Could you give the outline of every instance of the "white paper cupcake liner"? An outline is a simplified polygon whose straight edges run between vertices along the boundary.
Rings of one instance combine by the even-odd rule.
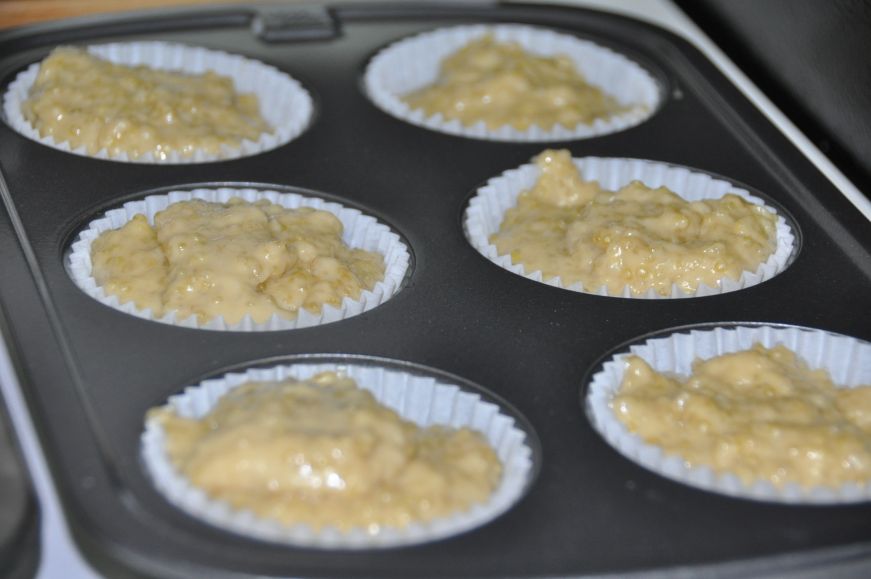
[[[871,501],[871,479],[865,485],[847,484],[840,487],[817,487],[808,489],[792,482],[780,489],[761,479],[750,485],[746,484],[735,474],[717,472],[705,466],[688,468],[681,457],[650,444],[628,430],[616,416],[609,405],[622,383],[627,357],[634,354],[645,360],[656,371],[689,376],[694,359],[707,359],[729,353],[746,350],[759,343],[768,348],[783,345],[792,350],[813,369],[826,369],[835,385],[845,388],[871,384],[871,343],[819,330],[790,327],[755,326],[751,327],[735,326],[701,330],[684,330],[665,337],[651,339],[631,346],[628,352],[616,354],[591,378],[586,399],[586,411],[593,425],[606,441],[627,458],[665,477],[702,489],[732,496],[758,500],[805,504],[832,504]]]
[[[282,193],[268,190],[220,188],[175,191],[165,195],[155,195],[126,203],[120,208],[111,210],[88,224],[72,245],[68,267],[71,278],[87,294],[107,306],[141,318],[174,325],[210,330],[247,331],[271,331],[295,329],[335,322],[370,310],[388,300],[399,291],[410,263],[410,252],[398,235],[387,226],[355,209],[317,198],[311,198],[292,193]],[[264,323],[256,323],[248,315],[236,324],[229,324],[221,317],[214,318],[203,324],[199,323],[195,315],[181,319],[172,311],[161,317],[154,316],[150,309],[139,309],[131,302],[121,303],[116,296],[107,294],[92,276],[91,244],[103,232],[121,227],[138,214],[143,214],[153,226],[155,214],[174,203],[196,199],[212,202],[225,203],[235,197],[251,202],[264,199],[287,208],[309,207],[330,212],[337,216],[344,226],[343,241],[350,247],[379,253],[384,256],[385,276],[370,290],[363,290],[359,299],[344,298],[339,308],[325,303],[320,313],[314,313],[301,307],[295,320],[274,315]]]
[[[51,147],[79,155],[125,162],[165,164],[199,163],[250,156],[282,146],[301,134],[309,124],[313,113],[313,104],[310,95],[296,80],[275,68],[258,61],[219,51],[163,42],[126,42],[88,46],[87,52],[117,64],[128,65],[145,65],[155,69],[201,74],[209,70],[232,78],[237,91],[241,93],[257,93],[261,115],[273,128],[273,134],[264,134],[256,141],[244,140],[238,148],[223,145],[220,154],[209,154],[200,150],[189,156],[173,153],[165,159],[156,157],[151,153],[130,159],[127,154],[111,155],[104,149],[92,156],[84,146],[72,149],[68,141],[57,143],[52,137],[44,138],[23,116],[21,106],[38,74],[40,63],[35,63],[19,74],[6,91],[3,104],[5,116],[11,127],[26,137]]]
[[[424,523],[414,523],[405,528],[384,528],[375,535],[358,528],[345,533],[333,527],[316,531],[304,524],[290,526],[256,516],[249,511],[232,509],[227,503],[209,498],[205,492],[195,487],[175,469],[165,452],[165,434],[157,420],[148,420],[142,438],[142,454],[145,466],[158,490],[172,503],[193,516],[225,529],[251,537],[295,545],[322,548],[362,549],[390,547],[425,542],[457,534],[482,525],[509,509],[522,495],[531,481],[533,464],[532,451],[526,440],[526,433],[495,404],[485,401],[477,394],[438,380],[385,367],[359,364],[301,363],[266,369],[253,369],[204,382],[170,398],[168,404],[184,417],[199,418],[206,414],[223,394],[235,387],[250,381],[278,381],[290,378],[305,380],[320,372],[335,371],[353,378],[360,387],[370,391],[378,401],[420,426],[441,425],[455,428],[468,427],[483,434],[502,462],[503,472],[501,481],[488,500],[462,513]]]
[[[582,139],[615,132],[637,125],[654,113],[660,103],[660,91],[657,83],[650,74],[639,65],[620,54],[591,42],[547,29],[513,24],[467,25],[434,30],[399,41],[382,50],[371,61],[366,70],[364,82],[368,95],[377,106],[391,115],[412,124],[449,134],[479,139],[519,142],[539,142]],[[403,96],[434,83],[437,78],[441,61],[472,41],[490,33],[498,42],[516,42],[532,55],[545,56],[568,55],[587,82],[599,88],[630,110],[605,118],[597,119],[592,123],[566,127],[559,125],[549,128],[534,126],[522,131],[506,125],[494,131],[488,129],[483,121],[467,126],[456,120],[445,120],[440,113],[428,117],[422,109],[412,109],[402,100]]]
[[[795,236],[783,216],[778,215],[776,225],[776,248],[772,255],[754,271],[745,271],[738,280],[724,278],[717,288],[701,284],[693,294],[685,292],[675,284],[668,296],[659,295],[653,288],[643,294],[633,295],[628,285],[618,294],[610,293],[607,287],[587,288],[581,283],[565,284],[559,276],[545,279],[541,271],[528,271],[523,264],[513,262],[510,255],[501,255],[489,240],[490,236],[498,231],[507,210],[515,206],[520,192],[533,188],[539,177],[539,170],[535,164],[527,164],[490,179],[470,201],[464,219],[466,236],[473,247],[492,262],[507,270],[532,280],[569,290],[605,296],[644,299],[666,299],[699,297],[730,292],[749,287],[770,279],[785,269],[790,262],[795,245]],[[763,200],[726,181],[683,167],[636,159],[586,157],[573,160],[583,180],[597,182],[605,190],[616,191],[637,179],[650,188],[666,187],[687,201],[720,198],[727,193],[732,193],[755,205],[766,206]],[[769,211],[776,213],[771,207],[765,206]]]

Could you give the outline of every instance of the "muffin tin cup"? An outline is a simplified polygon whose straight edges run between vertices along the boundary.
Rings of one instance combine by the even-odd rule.
[[[568,290],[605,296],[641,299],[669,299],[699,297],[725,293],[746,288],[770,279],[785,269],[791,261],[796,245],[795,235],[783,215],[777,214],[776,231],[776,247],[772,255],[754,271],[744,271],[738,280],[725,277],[717,288],[702,284],[691,294],[674,284],[669,295],[663,297],[652,288],[643,294],[634,295],[628,285],[618,294],[612,294],[605,285],[598,288],[587,288],[581,283],[565,284],[559,276],[545,279],[541,271],[530,271],[521,263],[514,263],[509,255],[500,254],[489,238],[498,231],[507,210],[516,205],[518,196],[535,185],[539,176],[539,170],[535,164],[527,164],[490,179],[471,199],[464,216],[464,226],[467,238],[474,248],[492,262],[504,269],[532,280]],[[606,190],[615,191],[636,180],[651,188],[666,187],[687,201],[719,198],[728,193],[734,194],[755,205],[764,206],[773,213],[777,213],[762,200],[724,180],[715,178],[708,174],[673,165],[636,159],[586,157],[573,159],[583,180],[596,182]]]
[[[641,123],[654,113],[660,102],[660,88],[652,76],[639,65],[622,55],[589,41],[548,29],[516,24],[481,25],[452,26],[424,33],[394,43],[377,54],[367,67],[364,80],[365,88],[371,100],[388,114],[415,125],[441,132],[469,138],[513,142],[540,142],[581,139],[617,132]],[[458,120],[445,119],[441,114],[427,116],[423,109],[413,109],[402,100],[403,96],[434,83],[438,77],[441,61],[464,46],[487,34],[491,34],[496,41],[518,43],[530,54],[549,57],[564,55],[569,57],[588,83],[601,89],[629,110],[590,123],[567,127],[561,125],[545,128],[534,125],[522,131],[507,125],[495,130],[488,129],[483,121],[465,126]]]
[[[533,452],[526,432],[496,404],[486,401],[478,394],[442,380],[441,376],[405,371],[395,362],[375,360],[366,363],[352,360],[347,363],[326,363],[306,362],[230,374],[200,383],[169,399],[168,404],[182,417],[199,418],[206,414],[226,392],[245,383],[255,381],[279,381],[289,378],[305,380],[320,372],[338,372],[354,379],[360,387],[371,392],[378,401],[419,426],[441,425],[456,428],[466,427],[482,433],[504,465],[501,482],[486,502],[473,505],[468,511],[422,523],[414,523],[405,528],[384,528],[373,534],[359,528],[346,532],[330,527],[316,531],[304,524],[289,526],[257,516],[249,511],[234,509],[224,502],[210,498],[203,490],[197,488],[175,469],[165,452],[165,432],[157,420],[148,420],[140,442],[144,464],[156,487],[170,502],[190,515],[227,530],[253,538],[315,548],[367,549],[422,543],[458,534],[487,523],[509,509],[525,492],[533,478]]]
[[[622,382],[627,358],[631,355],[639,356],[658,372],[689,376],[694,359],[708,359],[728,353],[747,350],[757,343],[769,348],[782,344],[793,351],[813,369],[825,369],[839,389],[871,384],[871,343],[846,336],[808,328],[763,325],[746,326],[736,324],[711,328],[686,328],[638,342],[609,357],[590,379],[586,396],[586,411],[593,426],[608,443],[627,458],[658,474],[682,483],[709,491],[741,498],[795,504],[832,504],[871,501],[871,479],[865,484],[845,484],[839,487],[822,487],[806,488],[792,482],[778,488],[761,478],[748,486],[736,474],[716,471],[706,466],[689,467],[681,457],[649,443],[630,431],[616,416],[610,405]]]
[[[206,330],[251,331],[272,331],[296,329],[334,322],[368,311],[387,301],[399,291],[410,267],[410,252],[400,237],[387,226],[356,209],[345,207],[340,204],[297,194],[255,189],[218,188],[171,192],[165,195],[148,196],[142,200],[128,202],[120,208],[111,210],[88,224],[72,245],[68,265],[69,274],[78,287],[90,296],[107,306],[138,317],[163,323]],[[307,207],[330,212],[340,219],[344,227],[343,240],[349,247],[377,252],[384,257],[385,277],[370,290],[363,290],[359,299],[344,298],[340,307],[325,304],[317,314],[301,307],[296,318],[289,319],[274,315],[265,322],[258,323],[247,316],[238,323],[232,325],[219,316],[200,324],[195,315],[180,319],[173,310],[160,317],[153,315],[150,309],[140,309],[132,302],[121,303],[116,296],[107,294],[92,276],[91,244],[103,232],[119,228],[127,223],[137,214],[143,214],[152,225],[155,214],[178,202],[196,199],[211,202],[225,203],[234,197],[250,202],[265,200],[292,209]]]
[[[174,152],[161,159],[150,152],[137,157],[130,157],[125,153],[114,155],[103,149],[92,155],[84,146],[73,149],[68,141],[56,142],[53,137],[42,137],[39,132],[22,114],[22,106],[39,72],[40,63],[35,63],[19,74],[9,86],[4,96],[3,106],[6,120],[14,130],[31,139],[53,148],[79,155],[115,161],[154,164],[176,164],[199,163],[250,156],[282,146],[300,135],[310,123],[313,113],[313,100],[299,82],[275,68],[258,61],[220,51],[163,42],[124,42],[88,46],[87,51],[91,54],[117,64],[132,66],[144,65],[154,69],[194,74],[201,74],[212,71],[232,79],[238,93],[256,93],[259,102],[261,115],[273,129],[273,133],[263,133],[256,142],[245,139],[239,146],[222,145],[220,154],[210,154],[200,150],[189,156]]]

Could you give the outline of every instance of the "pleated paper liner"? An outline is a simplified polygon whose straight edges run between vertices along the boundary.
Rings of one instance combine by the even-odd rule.
[[[480,24],[442,28],[401,40],[385,48],[372,59],[365,72],[364,84],[370,99],[385,112],[406,122],[440,132],[476,139],[516,142],[543,142],[581,139],[617,132],[641,123],[654,113],[660,102],[660,89],[653,77],[642,67],[625,56],[592,42],[548,29],[515,24],[484,25]],[[483,121],[465,126],[458,120],[447,120],[440,114],[427,116],[422,109],[413,109],[402,100],[403,96],[432,84],[437,78],[441,61],[471,42],[489,33],[496,41],[518,43],[528,52],[537,56],[567,55],[588,83],[608,94],[627,110],[593,122],[569,127],[558,125],[551,127],[532,126],[524,131],[507,125],[495,130],[488,129]]]
[[[398,292],[410,265],[410,253],[401,238],[386,225],[354,208],[345,207],[337,203],[293,193],[280,193],[276,191],[251,189],[219,188],[177,191],[164,195],[149,196],[142,200],[129,202],[120,208],[111,210],[88,224],[72,245],[69,262],[69,273],[74,282],[86,293],[103,304],[128,314],[162,323],[209,330],[250,331],[270,331],[296,329],[334,322],[368,311],[387,301]],[[155,214],[174,203],[196,199],[212,202],[224,203],[235,197],[251,202],[265,199],[289,209],[308,207],[329,212],[337,216],[344,226],[343,241],[350,247],[379,253],[384,257],[385,277],[370,290],[363,290],[359,299],[344,298],[339,308],[325,303],[320,312],[313,312],[301,307],[296,318],[289,319],[274,315],[266,322],[256,323],[248,315],[237,324],[228,324],[221,316],[200,324],[194,315],[181,319],[172,310],[161,317],[155,317],[149,309],[139,309],[131,302],[121,303],[117,297],[106,293],[97,283],[92,274],[91,244],[101,233],[121,227],[138,214],[143,214],[152,225]]]
[[[825,369],[839,389],[871,384],[871,343],[846,336],[810,328],[757,325],[724,324],[718,327],[678,329],[672,333],[663,332],[661,336],[639,341],[608,358],[601,367],[590,379],[586,395],[586,412],[593,426],[606,441],[625,457],[656,473],[679,482],[713,492],[736,497],[792,504],[832,504],[871,501],[871,479],[864,484],[845,484],[836,488],[824,487],[807,488],[791,482],[780,488],[762,479],[746,485],[736,474],[716,471],[706,466],[689,467],[681,457],[649,443],[627,429],[609,406],[622,382],[628,356],[635,355],[643,359],[657,372],[689,376],[694,359],[708,359],[725,354],[746,350],[758,343],[768,348],[783,345],[793,351],[812,369]]]
[[[464,226],[468,240],[474,248],[492,262],[509,271],[541,283],[574,291],[606,296],[642,299],[662,299],[700,297],[740,290],[773,278],[789,265],[796,245],[795,236],[784,217],[778,214],[776,224],[776,249],[756,270],[743,272],[739,279],[723,278],[718,286],[712,287],[702,284],[693,293],[687,293],[675,284],[669,295],[664,296],[651,289],[643,294],[633,294],[628,285],[618,294],[611,293],[606,286],[588,288],[581,283],[565,284],[559,276],[545,279],[541,271],[530,271],[521,263],[514,263],[509,255],[501,255],[488,238],[498,231],[507,209],[515,206],[520,192],[533,188],[539,178],[539,169],[533,164],[527,164],[490,179],[470,201],[464,217]],[[680,166],[635,159],[585,157],[573,160],[583,180],[596,182],[606,190],[615,191],[637,179],[650,189],[664,186],[687,201],[720,198],[727,193],[732,193],[755,205],[764,206],[773,213],[777,213],[761,199],[724,180]]]
[[[304,524],[289,526],[257,516],[246,510],[236,510],[225,503],[211,498],[197,488],[175,469],[165,452],[165,433],[157,420],[148,421],[142,437],[142,455],[144,464],[156,487],[170,502],[192,516],[224,529],[253,538],[316,548],[366,549],[392,547],[426,542],[455,535],[483,525],[509,509],[525,492],[532,482],[534,457],[528,433],[513,417],[497,404],[483,399],[478,393],[452,383],[446,376],[388,360],[372,359],[368,362],[351,359],[341,363],[309,361],[264,369],[253,369],[202,382],[169,399],[168,404],[184,417],[200,417],[207,413],[227,391],[251,381],[279,381],[290,377],[303,381],[320,372],[335,371],[354,379],[360,387],[370,391],[378,401],[419,426],[441,425],[456,428],[467,427],[481,433],[494,450],[502,463],[503,471],[500,483],[486,502],[474,505],[467,511],[427,522],[413,523],[403,528],[385,527],[374,533],[359,528],[344,532],[331,526],[317,531]]]
[[[199,150],[188,156],[173,152],[163,159],[151,153],[132,158],[125,153],[111,155],[104,149],[93,155],[88,152],[84,146],[73,149],[68,141],[56,142],[52,136],[43,138],[22,114],[21,106],[38,74],[40,63],[35,63],[17,76],[4,95],[4,111],[7,121],[13,129],[27,137],[50,147],[79,155],[116,161],[152,164],[179,164],[208,162],[250,156],[280,147],[299,136],[311,122],[314,102],[300,83],[276,68],[255,60],[219,51],[185,45],[153,41],[149,42],[130,42],[94,45],[87,47],[87,51],[93,55],[118,64],[131,66],[144,65],[155,69],[195,74],[211,71],[231,78],[238,93],[255,93],[258,98],[261,116],[273,127],[273,133],[263,133],[257,141],[243,140],[240,146],[222,145],[219,155]]]

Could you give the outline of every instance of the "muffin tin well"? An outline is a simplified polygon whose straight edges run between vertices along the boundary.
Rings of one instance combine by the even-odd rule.
[[[688,168],[636,159],[613,159],[589,157],[573,161],[583,181],[595,181],[605,190],[616,191],[634,181],[639,181],[649,188],[665,187],[687,201],[719,199],[728,194],[734,194],[746,201],[776,214],[776,246],[771,255],[753,271],[744,271],[738,279],[725,278],[715,287],[702,284],[690,294],[674,284],[669,295],[660,295],[653,288],[642,294],[634,295],[628,285],[618,294],[610,293],[607,287],[585,287],[580,282],[569,284],[559,277],[545,278],[540,270],[531,272],[523,263],[515,263],[510,255],[500,254],[489,238],[499,231],[506,210],[517,205],[518,195],[534,187],[539,178],[539,169],[532,163],[507,171],[489,180],[470,201],[464,216],[464,228],[470,243],[481,254],[500,267],[529,279],[569,290],[615,297],[647,299],[683,298],[700,297],[740,290],[770,279],[785,269],[794,260],[797,248],[795,226],[790,218],[769,205],[760,197],[727,181]]]
[[[335,576],[583,576],[680,570],[718,575],[780,573],[821,565],[834,571],[858,557],[871,560],[871,503],[804,506],[742,500],[694,488],[658,475],[621,456],[595,431],[578,399],[586,376],[611,349],[662,328],[735,322],[797,325],[871,341],[871,231],[866,220],[698,50],[667,31],[633,20],[594,11],[548,6],[408,3],[337,5],[311,19],[294,18],[287,34],[261,39],[248,28],[256,8],[250,5],[132,18],[122,16],[0,33],[0,77],[4,91],[17,75],[60,44],[155,41],[204,47],[263,62],[301,82],[317,104],[317,114],[306,130],[282,146],[252,156],[203,164],[162,165],[109,162],[50,148],[0,124],[0,251],[3,330],[73,532],[89,561],[108,576],[174,577]],[[420,365],[456,377],[458,386],[480,384],[506,402],[535,432],[536,477],[519,501],[499,516],[458,536],[389,549],[317,549],[243,537],[192,517],[162,496],[142,464],[139,445],[146,411],[204,379],[259,366],[299,363],[314,355],[377,357]],[[376,308],[330,324],[271,332],[208,331],[153,322],[104,306],[79,289],[67,273],[65,255],[83,226],[110,209],[176,190],[224,188],[308,192],[359,210],[400,233],[414,261],[401,291]],[[575,158],[628,158],[687,167],[760,192],[787,220],[796,237],[793,261],[777,275],[743,290],[691,299],[630,300],[562,290],[501,270],[468,243],[462,219],[470,198],[487,180],[526,163],[545,147],[567,147]],[[559,143],[497,142],[449,135],[406,123],[375,106],[365,90],[365,71],[375,54],[396,42],[435,29],[481,24],[522,24],[588,40],[631,58],[655,77],[661,98],[654,115],[622,132]]]
[[[623,55],[595,43],[549,29],[512,24],[484,25],[479,24],[438,29],[402,40],[382,50],[368,64],[364,79],[366,90],[373,102],[384,111],[407,122],[441,132],[471,138],[513,142],[542,142],[583,139],[621,131],[642,122],[655,112],[661,100],[660,86],[649,72]],[[482,121],[469,126],[437,115],[427,116],[423,110],[412,108],[402,100],[403,96],[432,84],[438,76],[441,61],[466,45],[487,35],[501,43],[516,43],[531,54],[548,57],[567,55],[588,83],[600,89],[628,110],[578,126],[531,127],[523,131],[507,126],[490,130]]]
[[[502,480],[487,501],[473,506],[468,511],[422,523],[413,523],[405,528],[383,528],[372,534],[358,528],[345,533],[331,527],[316,531],[304,525],[283,525],[237,510],[208,497],[173,467],[165,452],[166,434],[157,420],[147,420],[142,438],[142,454],[144,463],[155,484],[170,501],[193,516],[242,535],[293,545],[321,548],[370,549],[422,543],[456,535],[484,524],[506,511],[528,490],[537,469],[537,441],[527,422],[503,402],[481,388],[466,383],[456,384],[456,377],[411,364],[379,359],[322,357],[314,356],[296,363],[264,368],[254,368],[213,378],[188,388],[167,402],[178,415],[188,418],[201,418],[229,391],[248,382],[279,381],[287,379],[306,380],[321,372],[335,372],[353,379],[361,389],[369,391],[379,402],[420,427],[439,426],[453,428],[466,427],[482,434],[496,453],[503,466]]]
[[[792,482],[779,489],[766,480],[758,480],[751,484],[744,484],[737,476],[714,471],[708,467],[699,465],[689,468],[680,456],[665,452],[630,432],[616,417],[609,404],[623,380],[625,360],[630,354],[638,356],[658,372],[686,377],[692,373],[692,363],[698,359],[705,360],[718,356],[750,349],[756,343],[768,348],[783,345],[792,351],[812,369],[823,369],[828,373],[833,383],[840,388],[871,386],[871,343],[853,338],[808,328],[729,324],[712,327],[686,327],[670,333],[666,331],[621,348],[608,357],[587,382],[584,406],[594,427],[621,454],[658,473],[683,483],[732,496],[766,501],[799,504],[831,504],[865,502],[871,501],[871,481],[864,485],[846,484],[836,488],[818,487],[807,489]]]
[[[238,147],[222,145],[219,153],[213,154],[200,149],[188,156],[172,152],[162,158],[151,153],[131,158],[125,153],[114,154],[104,149],[92,154],[84,146],[73,148],[68,141],[57,141],[51,136],[44,137],[22,114],[21,105],[27,98],[39,72],[39,63],[34,63],[21,73],[7,86],[3,96],[3,110],[6,121],[18,132],[45,145],[79,155],[124,162],[165,164],[198,163],[249,156],[281,146],[295,138],[310,125],[314,110],[312,98],[301,84],[283,72],[261,62],[225,52],[174,43],[144,41],[91,45],[86,48],[90,54],[113,63],[128,66],[146,66],[153,69],[193,75],[215,72],[231,79],[237,92],[255,94],[258,98],[261,114],[273,129],[271,133],[263,133],[256,141],[244,139]]]
[[[384,224],[354,208],[320,198],[267,189],[222,187],[218,188],[197,188],[187,191],[173,191],[163,195],[151,195],[142,200],[127,202],[123,207],[110,210],[98,218],[90,221],[72,244],[69,257],[69,273],[76,285],[90,296],[104,304],[135,316],[164,323],[204,329],[239,331],[272,331],[302,328],[338,321],[367,311],[385,302],[398,292],[410,271],[410,252],[400,236]],[[181,319],[174,310],[158,317],[130,302],[120,303],[118,297],[107,293],[99,286],[92,274],[91,243],[103,233],[122,227],[136,215],[144,215],[152,226],[156,214],[175,203],[194,200],[216,203],[225,203],[235,198],[251,203],[265,200],[288,209],[310,208],[333,213],[344,226],[342,240],[348,247],[377,253],[383,256],[385,269],[383,278],[368,290],[363,290],[358,298],[345,297],[337,308],[327,303],[318,313],[302,308],[294,319],[287,319],[275,315],[263,322],[255,322],[249,315],[236,323],[231,323],[221,317],[201,322],[194,315]]]

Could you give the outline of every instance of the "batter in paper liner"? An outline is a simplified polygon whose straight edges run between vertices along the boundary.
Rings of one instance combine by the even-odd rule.
[[[257,515],[291,525],[304,523],[317,530],[329,525],[345,531],[358,527],[375,534],[383,527],[402,527],[468,510],[472,505],[486,501],[501,480],[502,464],[481,434],[466,428],[457,430],[435,426],[422,429],[378,403],[370,393],[357,387],[353,379],[325,371],[305,381],[251,382],[229,392],[201,419],[182,418],[168,407],[152,410],[148,419],[157,418],[166,432],[166,449],[173,465],[195,486],[238,509],[249,509]]]
[[[547,130],[558,124],[569,128],[589,123],[598,118],[608,118],[627,109],[598,88],[587,83],[570,58],[564,55],[549,57],[533,55],[527,52],[517,43],[495,41],[490,34],[471,42],[441,63],[438,79],[432,85],[405,96],[403,100],[413,109],[422,108],[428,116],[439,113],[446,119],[457,119],[467,126],[483,120],[491,131],[507,124],[519,130],[525,130],[534,125]]]
[[[68,142],[73,149],[84,146],[91,156],[105,149],[110,157],[125,154],[134,159],[151,152],[159,160],[176,153],[187,157],[199,151],[213,155],[220,154],[222,145],[239,147],[244,139],[254,141],[273,130],[260,114],[257,96],[250,93],[238,94],[231,78],[210,71],[198,75],[152,69],[145,66],[130,67],[109,62],[76,48],[63,47],[54,50],[40,65],[39,73],[22,107],[22,113],[43,138],[53,137],[56,143]]]
[[[292,320],[301,307],[318,313],[325,303],[339,307],[344,297],[358,300],[363,289],[370,290],[384,277],[385,268],[383,256],[375,252],[349,248],[342,240],[343,224],[333,213],[308,208],[289,209],[265,200],[251,203],[235,198],[224,204],[195,200],[175,203],[155,215],[153,228],[143,215],[137,215],[121,228],[105,232],[93,242],[91,249],[92,275],[107,294],[117,296],[121,304],[132,301],[139,309],[150,309],[156,318],[174,310],[181,320],[195,314],[200,324],[220,316],[229,324],[239,323],[247,314],[258,324],[276,315]]]
[[[825,370],[812,370],[790,350],[782,345],[769,349],[757,344],[752,349],[704,360],[695,360],[690,378],[682,379],[657,373],[641,357],[628,357],[623,381],[611,404],[611,408],[628,429],[670,454],[677,454],[692,467],[708,466],[720,472],[736,474],[748,486],[761,478],[779,488],[788,483],[796,483],[808,488],[818,486],[838,487],[846,483],[867,484],[871,479],[871,386],[836,388]]]
[[[763,207],[752,204],[733,194],[726,194],[721,199],[688,201],[663,187],[652,190],[637,180],[615,192],[603,189],[596,182],[583,182],[568,150],[546,150],[535,159],[540,171],[539,180],[533,188],[520,194],[516,206],[507,210],[499,230],[489,238],[501,255],[510,255],[513,262],[523,264],[527,272],[541,271],[545,280],[559,276],[565,286],[580,282],[591,292],[605,285],[611,294],[620,294],[627,285],[635,296],[652,289],[664,297],[671,294],[673,284],[688,294],[696,291],[701,284],[716,288],[724,278],[739,279],[743,271],[755,271],[776,249],[776,214]]]

